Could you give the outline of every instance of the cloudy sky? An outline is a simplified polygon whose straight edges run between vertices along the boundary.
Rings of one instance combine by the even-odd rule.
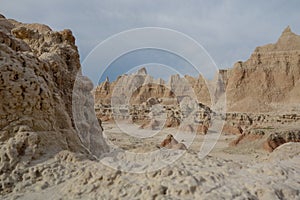
[[[90,0],[86,1],[72,0],[53,0],[49,1],[27,0],[0,0],[0,12],[8,18],[13,18],[19,21],[31,23],[36,22],[46,24],[55,30],[61,30],[67,28],[71,29],[76,38],[76,42],[80,52],[81,62],[83,62],[95,47],[100,43],[111,36],[129,29],[145,27],[161,27],[175,30],[184,33],[195,40],[204,47],[219,68],[229,68],[237,61],[247,59],[256,46],[276,42],[282,31],[289,25],[295,33],[300,33],[300,1],[296,0],[274,0],[264,1],[254,0],[250,1],[242,0],[213,0],[207,1],[197,0],[153,0],[149,1],[143,0]],[[93,74],[97,73],[93,67],[89,69],[86,65],[83,70],[86,75],[92,78],[95,83],[97,81]],[[113,80],[117,75],[126,71],[114,68],[113,72],[108,73]],[[129,59],[134,60],[138,56],[128,56],[123,63],[129,63],[128,65],[139,65],[140,63],[131,63]],[[174,64],[176,59],[173,58],[173,63],[166,63],[170,65]],[[153,62],[163,62],[160,59]],[[171,56],[165,56],[166,59]],[[121,61],[113,63],[122,63]]]

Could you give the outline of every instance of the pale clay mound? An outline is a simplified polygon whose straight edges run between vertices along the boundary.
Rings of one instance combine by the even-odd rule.
[[[93,109],[93,99],[89,92],[93,86],[88,79],[80,75],[80,65],[78,53],[71,31],[67,30],[59,32],[52,31],[48,26],[37,24],[23,24],[0,16],[0,102],[1,119],[0,126],[0,178],[1,182],[0,189],[1,199],[143,199],[217,199],[221,198],[230,199],[300,199],[299,168],[299,143],[288,143],[278,147],[269,157],[266,153],[259,154],[260,159],[255,159],[251,156],[226,153],[223,149],[227,138],[223,138],[222,143],[212,155],[200,160],[197,154],[198,143],[187,152],[181,151],[169,151],[161,150],[167,160],[169,155],[184,154],[177,161],[162,169],[153,171],[150,159],[144,169],[152,172],[138,174],[134,173],[128,173],[105,166],[102,162],[115,162],[116,158],[126,159],[122,152],[105,153],[109,151],[102,135],[102,130],[94,116]],[[139,167],[130,162],[122,166],[130,169]],[[91,154],[104,157],[99,163]],[[119,138],[123,144],[128,144],[128,140],[124,139],[120,136]],[[155,140],[149,143],[147,148],[155,144]],[[163,161],[156,157],[156,161]],[[75,83],[75,91],[72,90]]]

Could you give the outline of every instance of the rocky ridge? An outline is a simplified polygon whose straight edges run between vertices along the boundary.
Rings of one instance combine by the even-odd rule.
[[[240,61],[235,64],[232,69],[224,69],[220,70],[213,81],[209,81],[200,75],[198,78],[187,76],[181,78],[179,75],[172,75],[167,84],[162,81],[154,82],[160,84],[165,86],[171,90],[179,101],[185,96],[189,96],[196,99],[197,101],[210,107],[214,107],[218,101],[226,99],[227,106],[226,107],[227,112],[259,113],[282,112],[291,113],[299,111],[300,88],[300,36],[293,33],[288,26],[283,32],[278,40],[275,44],[270,44],[256,48],[248,60],[244,62]],[[130,87],[126,85],[123,91],[129,91],[131,96],[134,83],[139,87],[143,85],[145,91],[146,85],[151,79],[154,84],[153,78],[147,74],[146,70],[143,68],[143,74],[127,75],[120,76],[117,80],[111,83],[107,81],[96,88],[95,93],[96,105],[103,104],[110,104],[110,99],[116,83],[129,83]],[[137,99],[133,104],[141,104],[148,99],[140,98],[142,94],[136,93],[129,98]],[[157,93],[155,97],[159,98],[167,96],[162,90],[157,89]],[[214,92],[210,95],[209,91]]]
[[[120,76],[116,81],[111,82],[107,81],[103,83],[95,89],[95,97],[96,101],[95,106],[98,117],[105,121],[121,116],[134,122],[140,120],[148,120],[142,123],[144,127],[152,127],[146,124],[154,124],[158,122],[150,120],[151,109],[154,104],[163,105],[163,110],[167,117],[167,127],[178,127],[186,116],[186,111],[196,107],[189,104],[197,104],[206,106],[210,109],[202,109],[197,106],[191,120],[196,127],[205,124],[210,124],[210,120],[214,115],[226,121],[222,132],[228,134],[241,134],[247,130],[259,127],[273,127],[273,124],[284,124],[287,126],[299,123],[300,99],[300,36],[293,33],[288,26],[283,32],[278,40],[275,44],[270,44],[256,48],[248,60],[244,62],[239,61],[230,69],[224,69],[219,71],[214,80],[210,81],[201,76],[197,78],[189,76],[180,77],[179,75],[175,75],[171,76],[168,82],[154,80],[150,75],[147,75],[146,69],[141,69],[136,74]],[[113,98],[114,88],[119,84],[116,94],[122,93],[128,99],[125,110],[127,114],[125,117],[119,112],[114,112],[111,103],[115,102]],[[218,112],[219,106],[223,112]],[[149,104],[150,99],[153,102]]]

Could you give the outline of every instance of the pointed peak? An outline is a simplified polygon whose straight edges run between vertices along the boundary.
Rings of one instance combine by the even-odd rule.
[[[296,35],[297,34],[293,33],[290,27],[291,26],[287,26],[284,30],[281,35],[281,37],[284,37],[292,35]]]
[[[145,67],[143,67],[139,69],[136,74],[139,75],[147,75],[147,71]]]
[[[105,80],[105,82],[109,82],[109,77],[107,76]]]
[[[291,28],[289,27],[291,26],[287,26],[282,33],[278,40],[277,45],[286,46],[295,46],[296,42],[299,46],[299,36],[292,32]]]
[[[283,33],[291,33],[292,32],[290,26],[289,25],[284,29]]]

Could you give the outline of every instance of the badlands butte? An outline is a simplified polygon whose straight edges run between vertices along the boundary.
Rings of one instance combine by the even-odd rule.
[[[163,80],[154,80],[143,68],[134,74],[121,76],[114,82],[107,80],[95,88],[90,80],[82,75],[78,51],[73,34],[70,30],[55,31],[46,25],[21,23],[0,15],[0,188],[1,199],[299,199],[300,155],[300,36],[293,33],[289,27],[284,30],[276,43],[257,47],[248,60],[244,62],[238,62],[230,69],[220,70],[213,80],[206,80],[201,75],[197,77],[173,75],[166,84]],[[161,143],[169,134],[186,146],[188,150],[176,150],[162,147]],[[199,156],[200,148],[207,149],[207,144],[214,147],[205,157]]]
[[[159,128],[160,122],[162,127],[179,127],[184,118],[191,117],[188,124],[184,123],[183,128],[202,134],[206,134],[212,121],[212,117],[216,115],[215,111],[222,110],[220,117],[224,122],[222,133],[240,135],[240,137],[231,144],[237,145],[243,139],[265,139],[264,148],[269,151],[286,142],[300,142],[300,136],[299,128],[300,116],[300,37],[291,31],[288,26],[275,44],[270,44],[256,48],[254,52],[246,62],[239,61],[230,69],[223,69],[219,71],[214,80],[206,80],[201,74],[197,78],[186,75],[183,77],[172,75],[167,83],[160,79],[156,80],[146,73],[146,69],[142,68],[135,74],[119,76],[116,81],[110,83],[108,79],[97,87],[94,91],[96,115],[104,122],[115,118],[121,120],[126,119],[130,122],[140,124],[141,128],[146,127],[153,129]],[[154,119],[158,112],[152,108],[156,105],[161,105],[160,114],[165,113],[165,121]]]

